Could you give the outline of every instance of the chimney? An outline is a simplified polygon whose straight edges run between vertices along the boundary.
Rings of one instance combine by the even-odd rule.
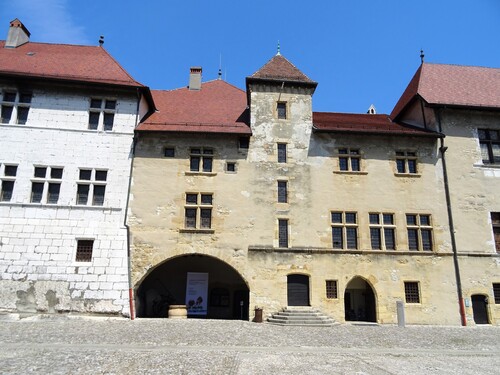
[[[201,83],[202,67],[191,67],[190,70],[189,86],[189,90],[200,90],[201,88]]]
[[[10,22],[10,26],[7,38],[5,42],[5,48],[15,48],[20,46],[28,42],[29,42],[30,33],[27,29],[21,22],[21,21],[17,18]]]

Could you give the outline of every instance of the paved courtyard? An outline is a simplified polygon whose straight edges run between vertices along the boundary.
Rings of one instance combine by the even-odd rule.
[[[500,327],[442,327],[412,326],[408,327],[340,324],[332,327],[286,327],[240,321],[145,319],[130,320],[119,318],[88,317],[63,315],[57,316],[33,316],[20,319],[15,315],[0,315],[0,374],[267,374],[500,374]]]

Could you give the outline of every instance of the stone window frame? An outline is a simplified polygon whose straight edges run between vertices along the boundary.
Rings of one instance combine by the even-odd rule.
[[[225,164],[225,172],[230,174],[234,174],[237,173],[237,162],[232,160],[228,160]]]
[[[6,163],[4,164],[0,164],[0,170],[1,174],[0,183],[1,184],[0,191],[0,202],[9,202],[12,200],[18,169],[18,164],[12,164]]]
[[[22,125],[26,124],[31,106],[33,95],[32,93],[27,91],[9,90],[2,90],[2,95],[0,103],[0,123],[7,125],[10,124],[15,124]],[[7,101],[6,99],[6,95],[10,95]]]
[[[494,303],[496,304],[500,304],[500,282],[498,283],[492,283],[492,287],[494,299]]]
[[[184,219],[184,228],[180,231],[186,231],[213,232],[213,212],[214,204],[213,206],[214,192],[185,192]]]
[[[94,97],[94,96],[89,99],[89,111],[88,130],[95,131],[100,131],[100,130],[108,132],[112,131],[114,127],[115,116],[117,112],[118,102],[116,98],[106,97]]]
[[[395,176],[400,176],[409,177],[420,176],[419,170],[418,155],[417,151],[413,150],[396,150],[394,155],[395,171]]]
[[[338,299],[338,280],[325,280],[325,284],[326,298],[329,299]]]
[[[104,206],[106,194],[106,187],[108,180],[109,170],[98,168],[85,168],[83,167],[78,169],[79,176],[76,185],[77,183],[76,205],[83,206]],[[89,205],[89,198],[92,197],[91,203]],[[85,202],[83,202],[83,197],[86,196]]]
[[[494,150],[497,146],[500,150],[500,130],[492,129],[478,128],[478,137],[480,149],[482,164],[485,165],[500,165],[500,155],[495,155]],[[487,159],[484,157],[487,156]],[[495,134],[495,136],[492,135]]]
[[[77,242],[76,247],[75,256],[74,258],[76,263],[91,263],[93,257],[95,240],[90,238],[77,238],[76,241]]]
[[[359,240],[358,217],[358,213],[355,211],[330,211],[332,241],[332,248],[339,250],[355,250],[359,249]],[[353,235],[354,233],[354,246],[352,245]],[[352,220],[353,216],[355,220]]]
[[[286,142],[277,142],[277,162],[280,163],[287,163],[287,153],[288,149],[287,144]]]
[[[433,251],[434,247],[433,231],[432,220],[432,215],[425,213],[408,213],[405,215],[406,219],[407,234],[408,242],[408,247],[409,251]],[[412,246],[412,239],[415,239],[416,244]],[[412,216],[416,220],[409,220]]]
[[[370,212],[369,216],[370,242],[371,250],[388,250],[393,251],[397,250],[396,230],[395,217],[395,213],[385,212]],[[380,246],[378,248],[374,247],[373,238],[373,233],[378,230],[378,237],[380,242]],[[393,248],[389,248],[390,242],[388,239],[388,233],[391,233],[392,238]],[[386,220],[390,218],[390,221]],[[377,220],[375,223],[375,219]]]
[[[288,120],[289,118],[289,113],[288,102],[286,101],[278,100],[275,107],[276,113],[276,118],[279,120]]]
[[[358,147],[340,147],[336,149],[337,168],[333,173],[342,174],[351,174],[364,175],[368,173],[364,169],[364,161],[363,163],[364,156],[363,151]]]
[[[289,203],[289,196],[288,181],[286,180],[280,179],[278,180],[277,181],[277,203],[281,203],[285,204]]]
[[[39,204],[45,203],[48,204],[57,204],[59,199],[64,169],[63,167],[59,166],[33,165],[34,172],[31,181],[32,184],[30,198],[30,203]]]
[[[165,149],[164,150],[163,155],[165,158],[175,158],[175,147],[171,146],[167,146],[163,148]]]
[[[216,175],[214,169],[215,149],[211,147],[203,147],[189,147],[189,172],[185,173],[189,175],[194,174],[212,175]]]
[[[277,219],[278,243],[278,247],[281,248],[289,248],[290,244],[290,237],[289,218],[283,217]]]
[[[494,241],[495,247],[497,253],[500,253],[500,212],[490,212],[490,216],[491,222]]]
[[[410,304],[421,304],[421,297],[420,282],[418,281],[404,281],[404,285],[405,303]]]

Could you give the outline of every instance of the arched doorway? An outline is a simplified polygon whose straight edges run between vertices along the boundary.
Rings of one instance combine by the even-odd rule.
[[[360,277],[354,277],[347,285],[344,295],[345,319],[347,321],[359,321],[376,322],[376,302],[373,290],[369,283],[364,279]]]
[[[473,312],[474,322],[477,324],[489,324],[489,321],[487,307],[487,296],[477,294],[479,295],[473,295],[471,296]]]
[[[309,276],[305,275],[297,274],[291,274],[287,276],[287,302],[288,306],[309,306]]]
[[[167,317],[168,305],[177,304],[189,304],[186,300],[186,289],[188,281],[188,274],[206,274],[207,281],[207,311],[206,315],[188,317],[199,317],[213,319],[237,319],[248,320],[249,314],[249,289],[245,281],[237,271],[226,263],[214,257],[198,254],[188,254],[171,259],[157,266],[147,275],[136,289],[136,317]]]

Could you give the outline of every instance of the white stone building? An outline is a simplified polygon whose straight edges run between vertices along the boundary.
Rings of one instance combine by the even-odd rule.
[[[37,311],[57,312],[66,311],[99,312],[129,314],[127,236],[125,220],[132,155],[134,128],[154,107],[149,89],[136,81],[100,46],[87,46],[35,43],[29,41],[30,32],[17,19],[11,22],[6,42],[0,40],[0,98],[1,102],[0,151],[0,309],[32,312]]]

